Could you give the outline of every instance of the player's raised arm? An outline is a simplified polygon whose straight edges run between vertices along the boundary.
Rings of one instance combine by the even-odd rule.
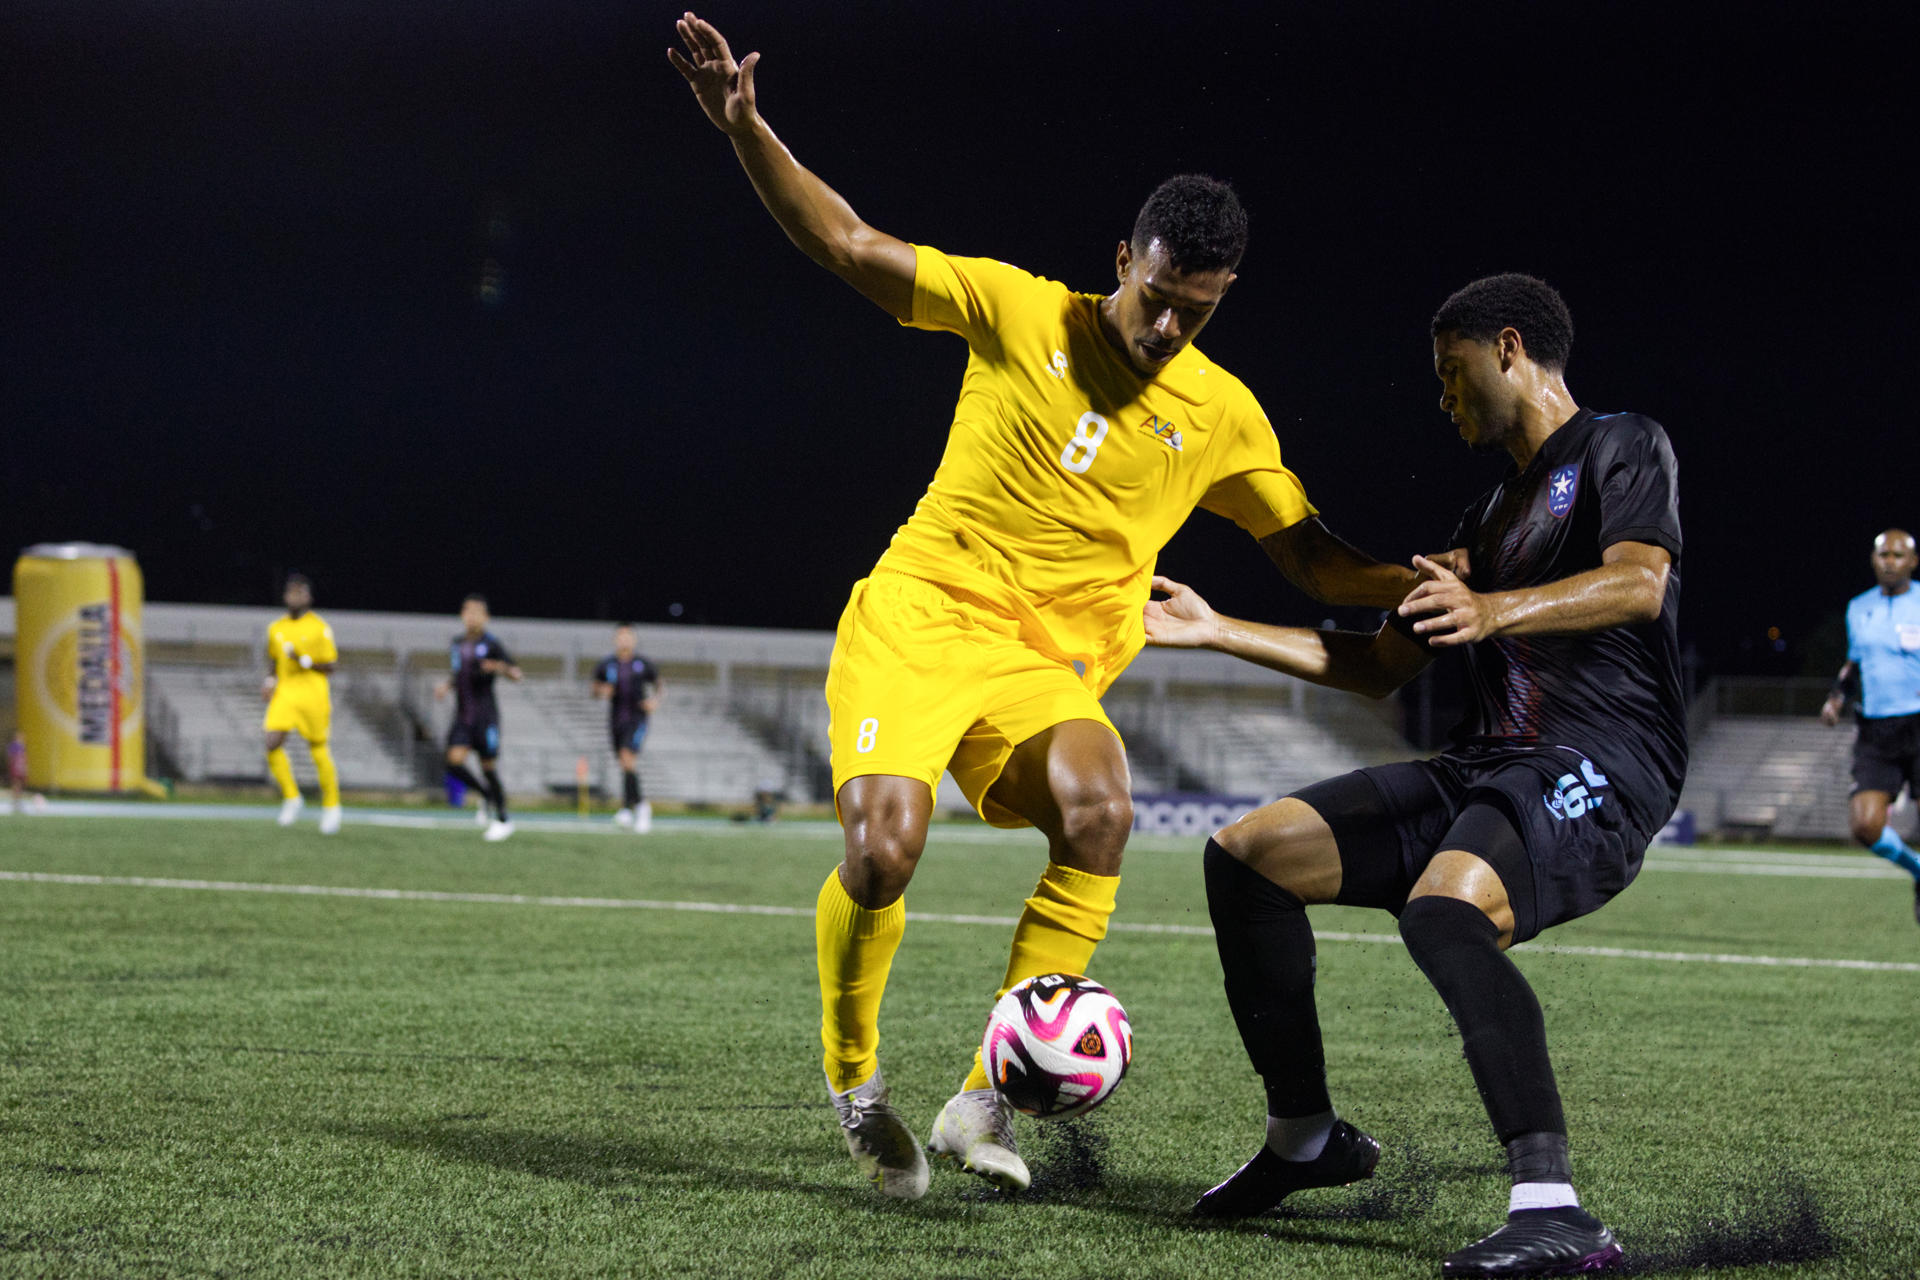
[[[1373,634],[1268,625],[1220,616],[1192,588],[1156,574],[1151,586],[1169,597],[1164,601],[1148,601],[1144,616],[1148,643],[1162,646],[1212,649],[1310,682],[1382,698],[1410,680],[1432,660],[1429,653],[1388,626]]]
[[[866,225],[839,194],[797,162],[757,112],[754,75],[760,54],[755,51],[736,63],[724,38],[712,24],[687,11],[675,24],[686,53],[670,49],[667,57],[686,80],[711,122],[730,138],[740,162],[766,207],[795,245],[897,319],[911,319],[916,257],[911,245]]]

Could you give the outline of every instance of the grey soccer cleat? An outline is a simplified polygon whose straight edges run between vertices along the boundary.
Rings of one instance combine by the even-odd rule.
[[[913,1134],[888,1101],[888,1090],[878,1069],[870,1079],[843,1094],[828,1088],[852,1157],[861,1174],[883,1195],[910,1200],[921,1198],[928,1188],[929,1172],[925,1157]]]
[[[948,1160],[964,1172],[974,1173],[1006,1191],[1025,1191],[1032,1178],[1023,1159],[1019,1156],[1013,1129],[1013,1109],[996,1090],[989,1088],[962,1091],[949,1100],[935,1121],[927,1151],[930,1155]]]

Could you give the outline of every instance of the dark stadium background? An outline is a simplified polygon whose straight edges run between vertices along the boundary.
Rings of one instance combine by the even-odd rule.
[[[268,604],[286,568],[313,574],[323,607],[446,611],[480,588],[500,613],[826,628],[934,469],[965,353],[957,339],[902,330],[789,248],[664,58],[676,9],[607,0],[470,0],[466,3],[13,0],[3,22],[6,306],[0,310],[0,549],[65,537],[120,541],[140,554],[152,599]],[[1134,208],[1162,175],[1197,168],[1237,182],[1256,220],[1240,283],[1202,345],[1253,385],[1331,526],[1381,555],[1431,549],[1501,464],[1467,456],[1436,409],[1425,322],[1445,293],[1477,274],[1529,269],[1563,288],[1580,329],[1569,381],[1583,404],[1648,412],[1668,425],[1683,465],[1687,641],[1718,671],[1831,670],[1842,601],[1868,585],[1867,540],[1888,523],[1917,523],[1908,369],[1915,346],[1910,82],[1893,28],[1868,9],[1589,6],[742,3],[707,12],[744,52],[761,49],[761,107],[792,148],[880,228],[1104,291]],[[1317,620],[1236,529],[1201,514],[1162,560],[1229,608],[1269,618]]]

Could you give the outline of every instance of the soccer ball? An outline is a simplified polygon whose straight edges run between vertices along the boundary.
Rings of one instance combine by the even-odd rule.
[[[983,1062],[996,1090],[1020,1113],[1043,1119],[1068,1118],[1086,1113],[1109,1097],[1125,1075],[1131,1060],[1132,1034],[1127,1013],[1112,993],[1103,986],[1077,974],[1045,974],[1020,981],[997,1001],[988,1019],[982,1045]]]

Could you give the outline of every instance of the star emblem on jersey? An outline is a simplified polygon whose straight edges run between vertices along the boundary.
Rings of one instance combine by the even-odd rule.
[[[1580,467],[1575,463],[1555,469],[1549,476],[1548,507],[1551,514],[1556,518],[1564,517],[1574,504]]]
[[[1164,420],[1155,415],[1150,416],[1139,425],[1141,430],[1153,436],[1175,452],[1183,452],[1182,432],[1169,420]]]

